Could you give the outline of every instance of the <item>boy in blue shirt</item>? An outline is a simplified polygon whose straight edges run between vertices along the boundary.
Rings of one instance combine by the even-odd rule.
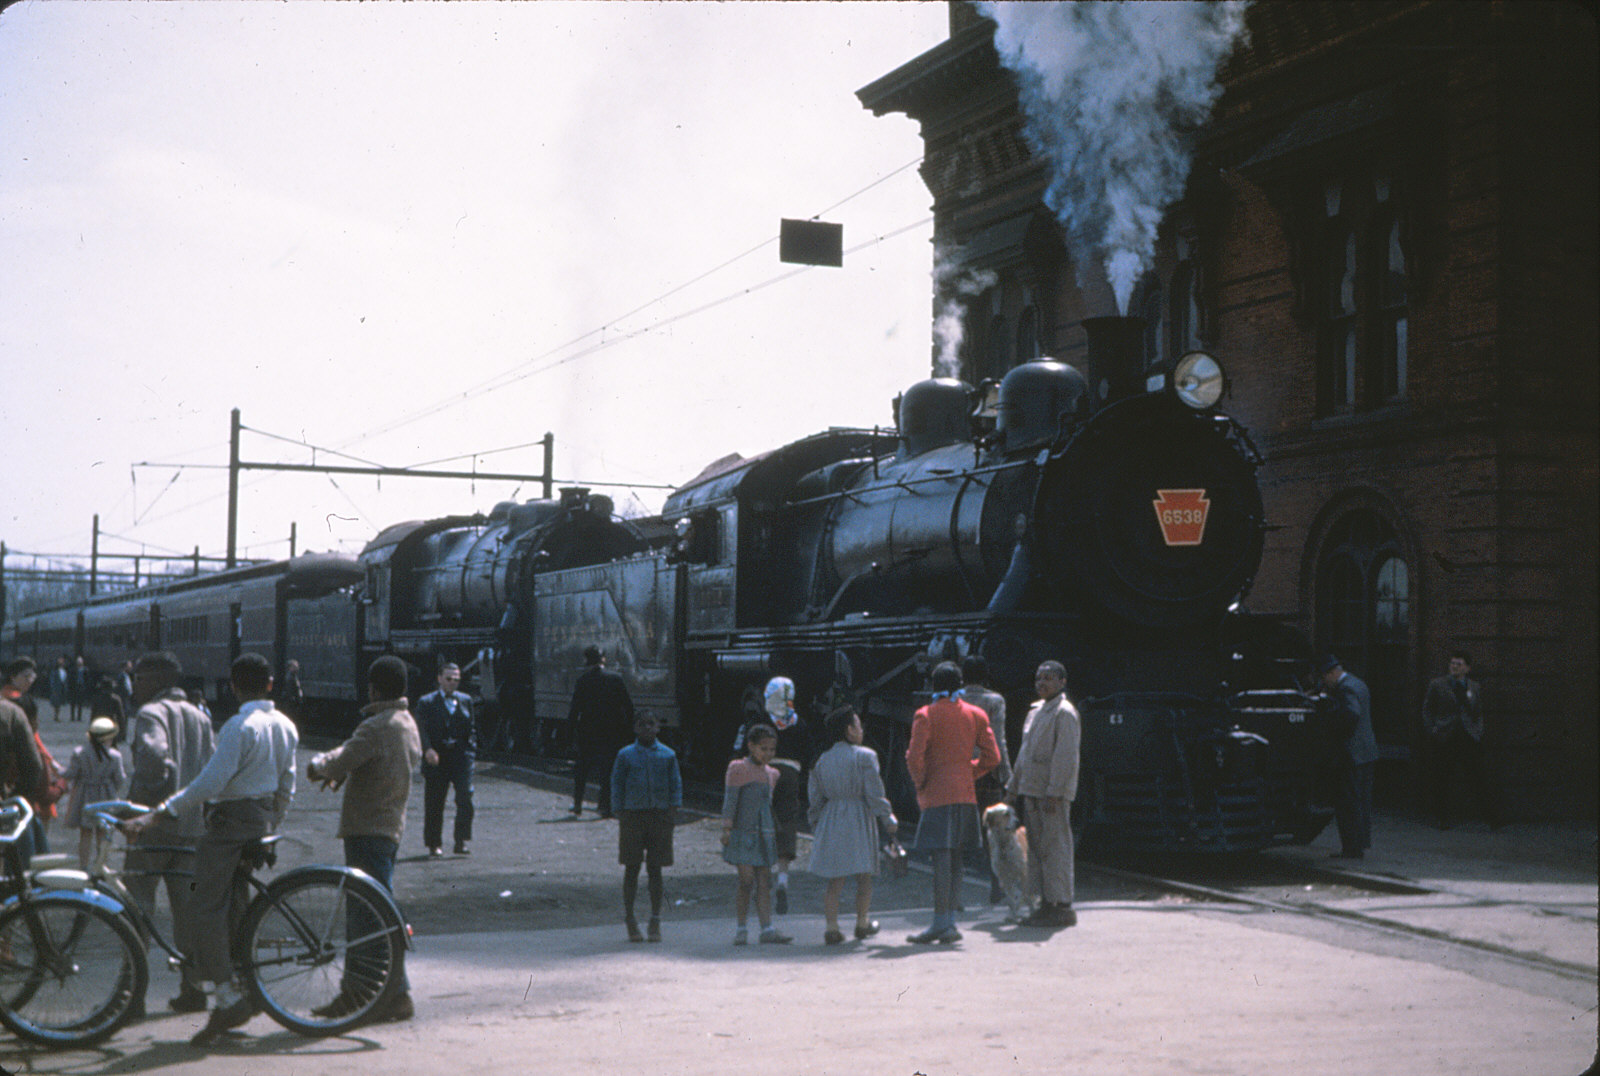
[[[610,783],[611,809],[619,819],[619,861],[624,867],[623,892],[626,928],[631,942],[645,941],[634,914],[641,863],[647,865],[651,912],[648,924],[648,941],[661,942],[660,917],[663,895],[662,869],[673,864],[673,832],[677,807],[682,805],[682,783],[675,752],[658,741],[659,720],[644,712],[633,721],[637,741],[617,752]]]

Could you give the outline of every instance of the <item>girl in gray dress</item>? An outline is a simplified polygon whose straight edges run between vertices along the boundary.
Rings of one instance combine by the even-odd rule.
[[[777,744],[777,733],[770,725],[754,724],[745,733],[746,756],[731,762],[726,773],[722,820],[722,859],[738,868],[735,946],[748,943],[747,914],[753,896],[761,926],[760,943],[783,944],[793,940],[772,927],[771,868],[777,859],[776,833],[772,809],[772,793],[779,776],[770,764]]]
[[[845,941],[838,922],[840,901],[845,879],[856,878],[856,939],[864,939],[878,932],[878,923],[868,918],[878,855],[878,819],[891,836],[897,831],[897,821],[884,791],[876,752],[862,745],[863,731],[858,715],[846,708],[828,716],[827,728],[835,743],[818,759],[809,777],[809,818],[814,834],[810,859],[811,872],[829,880],[823,901],[826,920],[825,944],[836,945]]]

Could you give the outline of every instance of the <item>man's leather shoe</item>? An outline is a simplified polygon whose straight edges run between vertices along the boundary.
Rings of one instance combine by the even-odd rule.
[[[311,1012],[313,1016],[323,1019],[341,1019],[356,1011],[361,1005],[350,995],[341,991],[334,999],[325,1005],[313,1008]]]
[[[459,855],[470,855],[466,841],[457,841],[454,847],[454,854]]]
[[[371,1019],[376,1022],[401,1022],[413,1019],[415,1012],[413,1000],[408,992],[403,992],[394,996],[387,1005],[375,1012]]]
[[[1042,900],[1035,910],[1021,920],[1020,925],[1030,927],[1049,927],[1057,925],[1054,905]]]
[[[225,1032],[241,1026],[249,1021],[256,1013],[255,1007],[248,998],[241,998],[232,1004],[213,1010],[206,1026],[191,1039],[193,1045],[205,1045],[214,1041]]]
[[[203,991],[187,986],[180,988],[180,994],[168,1000],[168,1006],[172,1011],[180,1013],[193,1013],[205,1011],[208,1005],[207,997]]]

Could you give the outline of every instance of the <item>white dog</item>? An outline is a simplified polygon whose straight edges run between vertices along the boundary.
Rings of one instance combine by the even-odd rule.
[[[1027,864],[1028,849],[1026,828],[1020,825],[1016,812],[1006,803],[998,803],[986,809],[983,815],[983,824],[988,837],[990,862],[993,872],[1005,894],[1013,919],[1021,919],[1025,907],[1031,908],[1037,894],[1032,891]]]

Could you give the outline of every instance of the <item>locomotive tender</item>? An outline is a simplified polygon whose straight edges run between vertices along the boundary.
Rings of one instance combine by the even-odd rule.
[[[545,750],[560,734],[585,646],[598,644],[628,683],[637,707],[658,716],[693,774],[719,777],[738,725],[761,708],[761,688],[772,674],[789,676],[811,721],[846,702],[860,710],[898,809],[915,813],[902,755],[927,672],[937,661],[982,653],[1009,706],[1011,743],[1017,743],[1038,662],[1061,660],[1083,719],[1083,766],[1076,814],[1087,839],[1133,850],[1237,851],[1316,836],[1329,816],[1311,803],[1318,743],[1314,706],[1299,687],[1310,660],[1305,640],[1276,622],[1248,615],[1241,606],[1260,559],[1265,523],[1255,470],[1260,461],[1243,428],[1217,410],[1226,382],[1214,358],[1193,352],[1147,383],[1138,318],[1088,319],[1084,369],[1046,359],[1025,363],[979,391],[951,378],[922,381],[899,398],[897,431],[834,428],[749,459],[727,456],[672,493],[658,518],[618,520],[608,498],[571,488],[558,500],[500,504],[489,517],[456,517],[390,526],[361,552],[362,583],[301,600],[348,630],[326,632],[316,657],[285,628],[275,656],[352,670],[349,697],[366,662],[381,652],[399,653],[428,675],[441,659],[463,664],[523,750]]]

